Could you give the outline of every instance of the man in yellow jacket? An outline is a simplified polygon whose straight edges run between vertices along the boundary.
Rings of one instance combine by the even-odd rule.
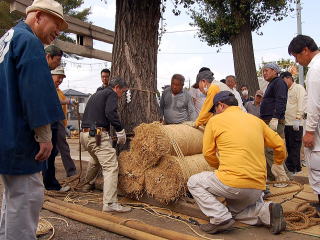
[[[210,223],[199,226],[204,232],[213,233],[229,229],[234,223],[236,219],[249,225],[263,224],[271,226],[272,233],[277,234],[284,230],[286,225],[283,216],[283,211],[280,204],[267,202],[263,202],[263,191],[266,187],[266,162],[264,152],[264,146],[266,145],[274,150],[274,164],[275,174],[281,174],[285,171],[278,171],[286,157],[286,151],[283,139],[260,119],[250,114],[244,112],[238,107],[238,103],[234,95],[228,91],[221,91],[215,95],[211,112],[217,113],[208,122],[206,126],[203,141],[203,154],[209,165],[217,169],[213,172],[209,171],[193,175],[188,181],[188,189],[204,214],[210,218]],[[217,197],[225,197],[227,204],[226,206],[217,200]]]

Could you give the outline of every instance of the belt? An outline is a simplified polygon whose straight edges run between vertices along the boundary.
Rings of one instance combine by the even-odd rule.
[[[101,130],[99,131],[107,132],[108,130],[106,128],[100,127],[95,128]],[[81,132],[89,132],[90,130],[90,128],[82,128]]]

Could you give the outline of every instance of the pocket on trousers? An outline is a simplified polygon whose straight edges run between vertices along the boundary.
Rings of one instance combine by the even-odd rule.
[[[318,151],[313,151],[312,153],[311,151],[309,162],[309,167],[313,170],[320,171],[320,152]]]

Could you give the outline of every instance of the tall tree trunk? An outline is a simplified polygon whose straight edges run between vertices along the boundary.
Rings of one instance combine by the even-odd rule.
[[[124,96],[120,101],[119,112],[123,123],[127,132],[131,132],[134,127],[144,122],[148,123],[159,119],[159,108],[156,95],[157,89],[157,82],[156,78],[157,72],[158,31],[160,16],[160,0],[116,0],[116,14],[115,37],[112,54],[112,76],[120,76],[124,78],[128,84],[131,91],[131,102],[127,103]]]
[[[254,95],[255,91],[259,89],[259,87],[256,70],[254,54],[253,50],[252,37],[251,29],[249,24],[247,24],[242,26],[240,33],[238,35],[231,37],[230,41],[232,46],[233,55],[235,72],[239,88],[242,84],[248,85],[250,95]]]

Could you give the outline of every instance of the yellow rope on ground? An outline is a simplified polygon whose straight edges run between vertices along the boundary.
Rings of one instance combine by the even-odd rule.
[[[53,225],[47,220],[45,219],[55,219],[63,221],[66,223],[67,227],[69,227],[69,226],[68,222],[64,219],[59,217],[40,217],[39,220],[36,233],[37,236],[42,235],[48,234],[50,231],[51,229],[52,231],[52,232],[50,236],[45,240],[51,240],[55,234],[55,229]]]

